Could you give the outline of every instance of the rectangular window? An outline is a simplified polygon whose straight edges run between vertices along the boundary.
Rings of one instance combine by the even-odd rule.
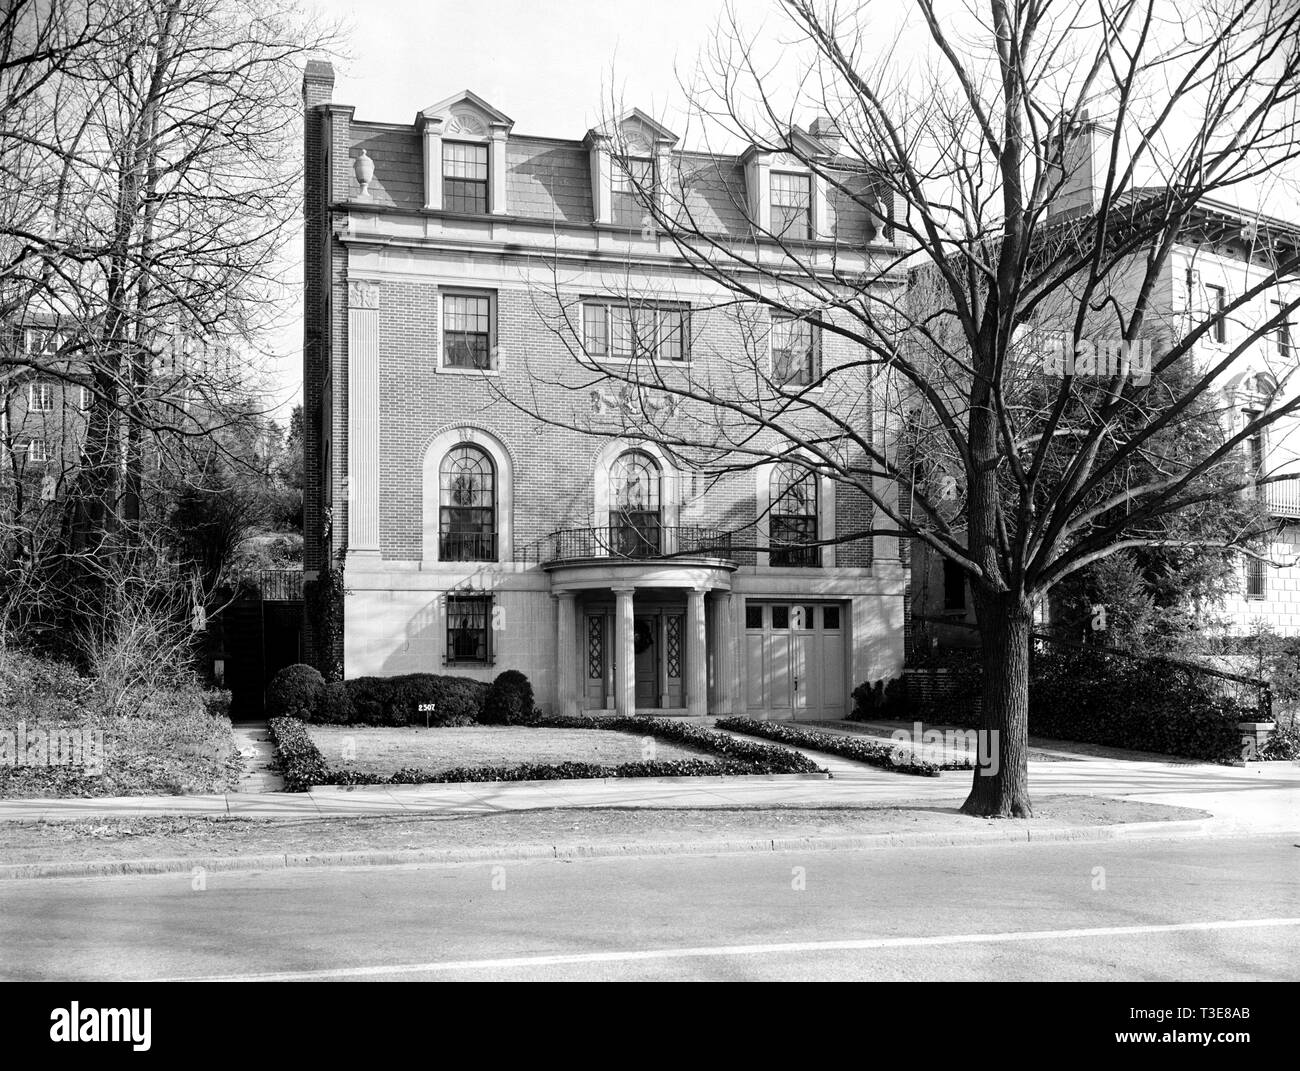
[[[1210,284],[1206,286],[1210,316],[1215,317],[1211,332],[1215,343],[1223,343],[1227,341],[1227,326],[1224,312],[1226,305],[1226,292],[1224,286]]]
[[[54,407],[54,385],[50,383],[39,382],[28,384],[28,410],[44,412],[52,411]]]
[[[1266,452],[1264,434],[1264,429],[1260,428],[1250,434],[1243,444],[1245,448],[1246,477],[1252,484],[1264,475]],[[1262,414],[1259,410],[1245,409],[1242,413],[1244,426],[1248,426],[1261,418]],[[1254,494],[1260,495],[1268,485],[1262,487],[1254,486]]]
[[[1290,359],[1293,352],[1290,324],[1288,319],[1284,319],[1275,327],[1275,338],[1277,354],[1280,358]],[[1274,316],[1280,314],[1285,305],[1281,300],[1272,302]]]
[[[488,213],[488,145],[443,141],[443,189],[442,206],[448,211],[476,214]]]
[[[944,611],[949,612],[966,612],[966,580],[964,571],[952,561],[945,559],[943,563],[944,599]]]
[[[476,596],[449,596],[447,600],[447,623],[446,660],[447,664],[492,664],[491,637],[492,595]]]
[[[94,395],[92,390],[85,386],[80,386],[78,396],[78,406],[81,411],[89,410],[92,406],[94,401]]]
[[[639,228],[648,214],[646,200],[653,192],[655,176],[653,159],[637,157],[618,157],[613,160],[611,179],[612,197],[612,219],[616,225]]]
[[[32,439],[27,443],[27,461],[35,463],[44,463],[49,461],[47,443],[43,440]]]
[[[772,605],[772,628],[778,630],[784,630],[789,628],[789,607],[784,605]]]
[[[837,606],[828,606],[823,608],[823,628],[826,630],[838,630],[840,627],[840,608]]]
[[[1245,565],[1246,579],[1246,585],[1245,598],[1255,600],[1262,600],[1266,598],[1266,585],[1265,562],[1255,558],[1248,558]]]
[[[746,629],[763,629],[763,623],[764,609],[762,605],[751,605],[747,604],[745,609],[746,617]]]
[[[445,294],[443,300],[443,363],[445,367],[487,370],[492,368],[493,300],[491,294]]]
[[[784,386],[804,386],[812,384],[817,379],[820,342],[820,325],[805,319],[773,315],[771,331],[772,377],[777,384]]]
[[[772,172],[771,177],[771,231],[777,237],[806,240],[811,238],[811,179],[809,175]]]
[[[689,359],[689,307],[648,303],[623,303],[588,301],[583,304],[584,351],[591,358],[622,360],[646,359],[679,363]]]

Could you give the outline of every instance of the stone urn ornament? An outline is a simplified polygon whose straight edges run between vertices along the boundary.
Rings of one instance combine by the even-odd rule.
[[[354,163],[354,173],[360,188],[359,197],[364,200],[369,198],[369,187],[374,175],[374,162],[368,155],[366,150],[362,149],[359,156]]]

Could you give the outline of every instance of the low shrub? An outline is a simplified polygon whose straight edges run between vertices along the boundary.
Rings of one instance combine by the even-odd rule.
[[[906,716],[909,709],[906,681],[901,677],[881,679],[874,682],[866,681],[858,685],[851,694],[855,704],[849,720],[865,721],[880,719],[898,719]]]
[[[341,681],[326,682],[315,711],[314,721],[323,724],[346,724],[352,722],[356,716],[346,685]]]
[[[324,688],[324,679],[318,669],[304,664],[294,664],[277,671],[266,689],[264,710],[268,718],[288,716],[308,720],[312,718]]]
[[[938,776],[941,769],[971,769],[971,763],[947,763],[939,765],[919,759],[911,752],[885,743],[841,736],[787,723],[764,722],[742,717],[728,717],[716,721],[717,728],[759,736],[793,746],[824,752],[896,772],[921,776]]]
[[[311,739],[307,729],[301,720],[285,717],[279,717],[268,720],[268,733],[275,747],[275,767],[282,773],[287,791],[296,792],[306,791],[314,785],[329,783],[330,771],[324,757]]]
[[[1300,727],[1293,724],[1285,727],[1279,724],[1270,735],[1265,744],[1259,749],[1259,760],[1300,760]]]
[[[421,673],[388,677],[357,677],[344,682],[352,709],[349,722],[382,726],[466,726],[479,721],[489,687],[486,683],[459,677]],[[432,710],[421,710],[430,705]]]
[[[535,713],[533,690],[527,676],[516,670],[507,670],[498,675],[490,687],[486,695],[480,720],[486,724],[527,724],[533,720]]]

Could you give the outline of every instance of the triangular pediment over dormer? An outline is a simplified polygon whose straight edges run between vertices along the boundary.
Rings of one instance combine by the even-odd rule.
[[[834,156],[833,150],[823,141],[815,137],[800,127],[796,126],[790,130],[790,141],[797,151],[806,157]],[[746,162],[755,155],[787,155],[779,153],[774,153],[772,149],[751,145],[741,154],[740,158],[742,163]]]
[[[415,125],[420,130],[429,122],[441,123],[444,133],[477,136],[488,136],[493,129],[503,129],[508,132],[513,126],[515,121],[474,93],[466,89],[420,111],[416,116]]]
[[[678,136],[639,108],[634,107],[621,115],[612,123],[591,129],[585,137],[589,144],[592,139],[607,139],[617,142],[621,148],[634,155],[651,155],[655,145],[672,146],[678,141]]]

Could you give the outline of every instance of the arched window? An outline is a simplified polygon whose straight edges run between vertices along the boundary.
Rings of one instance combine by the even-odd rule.
[[[818,535],[818,500],[816,475],[795,464],[787,463],[777,467],[773,475],[771,519],[770,524],[770,564],[774,566],[820,566],[820,547],[806,545],[817,541]]]
[[[447,453],[440,466],[440,514],[439,559],[443,561],[493,561],[497,560],[495,470],[488,454],[477,446],[462,443]]]
[[[634,450],[620,454],[611,468],[611,539],[615,553],[630,557],[651,557],[660,553],[662,525],[661,504],[661,471],[654,459],[646,452]]]

